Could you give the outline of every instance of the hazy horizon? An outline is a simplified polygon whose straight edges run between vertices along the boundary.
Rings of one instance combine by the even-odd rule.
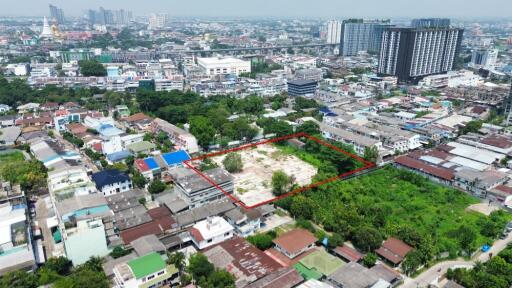
[[[186,1],[168,0],[150,0],[146,1],[124,0],[54,0],[50,2],[42,0],[21,0],[12,2],[2,7],[1,16],[42,16],[49,15],[48,5],[52,4],[64,9],[65,16],[82,16],[87,9],[96,9],[102,6],[106,9],[125,9],[132,10],[135,16],[147,15],[151,13],[167,13],[171,16],[184,17],[260,17],[336,18],[345,17],[366,17],[370,18],[383,17],[401,18],[424,17],[482,18],[512,18],[512,0],[488,0],[484,2],[473,0],[432,0],[424,1],[402,0],[356,0],[261,0],[257,1],[235,0],[190,0]]]

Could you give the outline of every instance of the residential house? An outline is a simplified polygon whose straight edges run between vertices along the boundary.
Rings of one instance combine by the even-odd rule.
[[[233,238],[207,248],[202,252],[215,267],[221,269],[225,269],[234,275],[236,279],[235,283],[236,287],[243,287],[250,283],[252,283],[265,276],[279,270],[282,266],[266,254],[251,244],[243,238],[239,237],[235,237]]]
[[[113,268],[114,276],[113,280],[114,284],[113,287],[118,288],[144,288],[149,287],[153,288],[173,286],[177,285],[179,283],[178,270],[174,265],[166,263],[160,254],[153,252],[148,254],[117,265]]]
[[[413,248],[405,243],[401,240],[396,238],[390,237],[385,241],[379,249],[375,250],[375,253],[383,259],[395,266],[399,266],[406,256]]]
[[[105,196],[111,195],[128,191],[132,189],[132,183],[128,175],[118,170],[114,169],[108,169],[94,174],[91,176],[96,185],[96,188]]]
[[[159,118],[155,118],[151,124],[151,131],[156,134],[160,132],[164,132],[169,136],[169,140],[176,146],[176,149],[182,149],[186,151],[191,154],[199,152],[199,147],[197,143],[197,139],[190,133],[166,121]]]
[[[275,249],[291,259],[295,258],[305,252],[314,248],[317,240],[315,236],[307,230],[303,229],[295,229],[281,235],[273,240],[273,242],[275,245]]]
[[[227,221],[222,218],[217,216],[213,216],[197,223],[189,230],[192,241],[197,248],[201,250],[216,244],[226,241],[234,236],[234,227],[230,225]]]
[[[246,237],[254,234],[259,228],[260,230],[262,216],[260,211],[256,209],[244,209],[239,207],[239,208],[226,212],[225,219],[234,227],[237,234],[242,237]]]

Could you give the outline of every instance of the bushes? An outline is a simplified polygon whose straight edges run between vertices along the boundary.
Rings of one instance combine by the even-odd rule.
[[[265,234],[257,234],[250,236],[247,237],[246,240],[255,246],[259,249],[263,251],[268,249],[272,247],[273,243],[273,239],[275,238],[275,234],[267,233],[263,233]]]
[[[161,181],[157,179],[150,183],[150,184],[148,187],[148,192],[152,194],[157,194],[163,192],[166,188],[167,186]]]
[[[225,169],[230,173],[234,173],[241,172],[243,168],[243,163],[240,154],[236,153],[231,153],[226,156],[222,162],[224,166]]]

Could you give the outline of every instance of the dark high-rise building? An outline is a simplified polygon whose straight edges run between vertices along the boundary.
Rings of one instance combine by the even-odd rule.
[[[288,89],[288,95],[291,96],[300,96],[313,95],[316,93],[318,85],[317,86],[317,81],[311,80],[302,80],[301,79],[297,80],[287,81]]]
[[[455,60],[458,55],[463,35],[463,29],[446,27],[447,28],[410,28],[388,28],[384,30],[382,37],[381,50],[379,56],[379,61],[378,72],[381,74],[397,76],[400,82],[417,82],[422,78],[429,75],[444,73],[453,70]]]
[[[382,21],[378,20],[351,19],[343,21],[341,31],[340,54],[344,56],[353,56],[362,51],[366,51],[375,53],[379,53],[382,31],[386,28],[392,26],[389,20]]]
[[[439,28],[444,27],[442,28],[450,27],[451,23],[450,19],[444,18],[423,18],[419,19],[413,19],[411,23],[411,26],[415,28]]]
[[[56,6],[50,4],[49,7],[51,20],[55,20],[58,24],[63,24],[65,21],[63,9],[59,8]]]

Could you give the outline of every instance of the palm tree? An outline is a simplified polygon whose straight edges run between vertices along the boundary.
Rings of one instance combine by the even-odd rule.
[[[184,253],[180,252],[176,252],[171,254],[169,252],[167,262],[168,264],[172,264],[177,268],[178,268],[180,275],[183,271],[183,269],[185,265],[185,257]]]

